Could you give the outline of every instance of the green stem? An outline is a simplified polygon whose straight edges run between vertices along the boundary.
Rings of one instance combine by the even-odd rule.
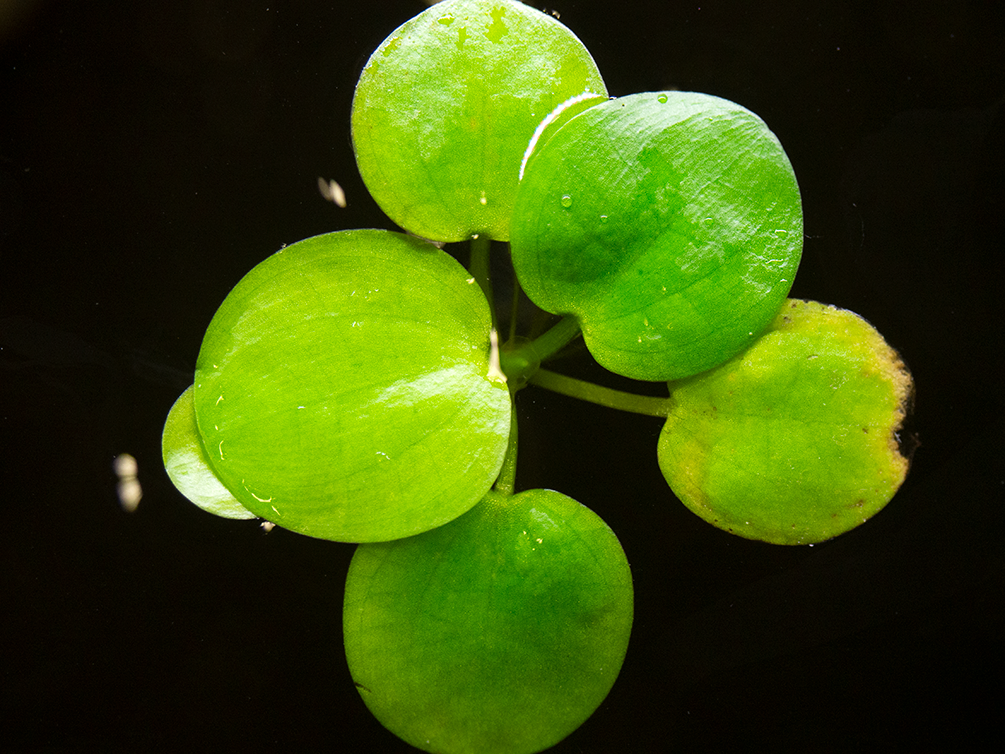
[[[513,293],[511,302],[509,336],[507,342],[515,342],[518,319],[518,311],[521,289],[514,269],[512,277],[513,287]]]
[[[499,476],[494,486],[495,491],[508,495],[514,494],[517,462],[518,440],[517,418],[514,404],[511,400],[511,422],[507,450]]]
[[[668,415],[669,399],[638,395],[608,388],[540,368],[530,377],[529,382],[552,391],[614,409],[664,418]]]
[[[566,317],[546,332],[532,341],[521,338],[511,338],[501,353],[501,367],[508,380],[511,390],[516,391],[526,385],[532,375],[540,368],[540,364],[555,353],[581,332],[575,318]]]
[[[495,328],[495,311],[490,276],[489,254],[492,242],[488,236],[476,235],[470,240],[471,250],[470,265],[472,274],[482,290],[488,301],[492,316],[493,326]]]
[[[544,333],[532,341],[534,351],[540,361],[544,362],[581,333],[578,321],[572,315],[567,315]]]

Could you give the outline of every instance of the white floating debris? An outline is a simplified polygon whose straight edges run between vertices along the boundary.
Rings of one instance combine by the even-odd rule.
[[[325,181],[322,177],[318,177],[318,187],[321,194],[325,199],[332,202],[341,208],[345,208],[347,205],[345,194],[339,183],[334,180]]]
[[[113,462],[113,469],[118,478],[117,491],[121,507],[124,511],[131,513],[136,510],[142,497],[142,488],[137,478],[138,466],[136,459],[128,453],[117,455]]]

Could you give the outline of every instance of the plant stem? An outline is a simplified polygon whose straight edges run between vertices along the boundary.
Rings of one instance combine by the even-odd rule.
[[[511,303],[509,333],[508,342],[513,342],[517,336],[518,311],[520,299],[521,288],[514,269],[512,276],[513,292]]]
[[[511,337],[501,355],[502,367],[512,390],[519,390],[540,367],[541,362],[553,355],[581,332],[575,318],[567,317],[560,321],[549,330],[532,341],[521,338]]]
[[[495,491],[508,495],[514,494],[517,463],[518,441],[518,428],[515,405],[511,400],[511,422],[507,448],[502,467],[494,487]]]
[[[488,236],[476,235],[471,238],[470,245],[470,271],[485,295],[488,301],[494,328],[496,319],[490,276],[489,254],[492,242]]]
[[[532,341],[534,352],[542,363],[552,356],[573,339],[581,333],[578,321],[570,315],[566,315],[555,325]]]
[[[600,386],[592,383],[563,375],[544,369],[539,369],[530,377],[529,382],[552,391],[614,409],[635,413],[665,418],[668,412],[669,399],[638,395]]]

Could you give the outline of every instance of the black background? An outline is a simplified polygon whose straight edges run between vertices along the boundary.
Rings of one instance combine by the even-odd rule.
[[[353,548],[208,516],[176,494],[159,464],[160,431],[168,408],[190,381],[202,333],[223,297],[246,271],[286,243],[338,228],[391,227],[361,186],[348,139],[352,86],[369,53],[391,30],[425,7],[416,0],[287,3],[258,1],[0,2],[0,412],[3,530],[0,546],[0,713],[5,741],[24,751],[272,750],[409,751],[369,715],[352,685],[341,650],[341,591]],[[783,548],[735,538],[703,524],[672,498],[655,463],[658,420],[620,415],[531,388],[520,394],[521,448],[519,487],[556,487],[599,512],[623,541],[636,580],[636,621],[622,675],[604,705],[555,752],[684,751],[826,751],[967,748],[1000,722],[1004,580],[1001,321],[1005,82],[1001,19],[995,2],[814,1],[698,2],[555,0],[555,9],[592,52],[613,96],[667,88],[704,91],[737,101],[761,115],[786,146],[802,188],[807,239],[794,294],[850,308],[868,318],[905,357],[917,381],[917,407],[911,428],[922,440],[901,493],[866,526],[817,547]],[[135,513],[120,509],[111,462],[119,452],[136,456],[145,495]],[[319,196],[317,177],[338,179],[350,203],[341,210]],[[558,368],[619,386],[577,356]]]

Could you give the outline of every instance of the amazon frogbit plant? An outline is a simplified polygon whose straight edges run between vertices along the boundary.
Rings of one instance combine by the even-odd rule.
[[[558,742],[590,716],[612,688],[626,653],[633,616],[632,580],[625,554],[611,528],[582,504],[552,490],[516,491],[515,392],[530,383],[607,406],[666,418],[656,457],[673,493],[698,516],[733,534],[779,544],[814,544],[864,523],[893,497],[908,469],[895,440],[911,393],[911,378],[893,349],[859,316],[818,303],[786,299],[801,257],[803,233],[800,191],[785,151],[762,120],[739,105],[705,94],[669,91],[610,98],[590,53],[559,21],[513,0],[445,0],[406,22],[375,50],[358,81],[350,120],[360,175],[379,206],[409,235],[383,230],[342,230],[289,245],[252,269],[227,296],[206,330],[193,382],[172,408],[163,435],[164,466],[181,493],[208,511],[231,518],[258,518],[309,536],[359,544],[349,571],[344,604],[344,643],[350,671],[363,700],[380,722],[410,744],[430,752],[537,752]],[[502,336],[488,272],[492,241],[506,242],[518,286],[553,325],[533,339],[518,331],[515,316]],[[625,377],[669,383],[669,397],[660,399],[608,390],[541,367],[579,336],[600,366]],[[467,268],[440,247],[453,242],[471,243]]]

